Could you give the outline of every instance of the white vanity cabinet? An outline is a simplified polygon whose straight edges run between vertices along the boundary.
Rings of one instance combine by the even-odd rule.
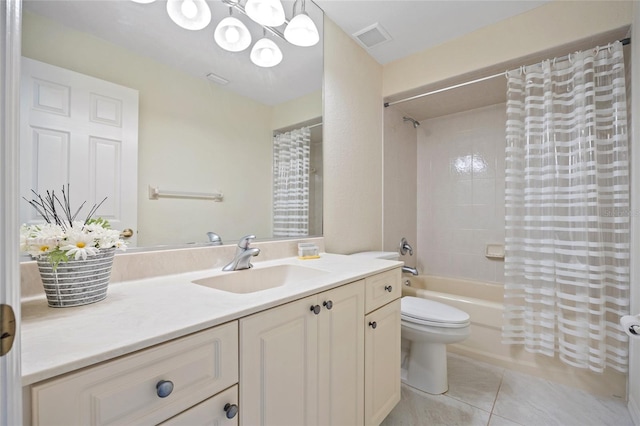
[[[125,356],[42,382],[31,385],[32,421],[33,425],[65,425],[158,424],[193,407],[196,411],[189,416],[190,423],[183,423],[177,419],[172,424],[217,424],[207,422],[217,417],[226,419],[226,412],[218,413],[198,410],[197,404],[238,384],[238,322],[234,321]],[[216,402],[223,407],[228,403],[237,407],[237,391],[220,394],[224,397]],[[201,415],[205,415],[197,423],[193,420]],[[227,423],[233,425],[236,418]]]
[[[95,354],[95,364],[25,386],[25,424],[42,425],[102,425],[127,424],[282,426],[325,426],[379,424],[400,399],[400,269],[396,268],[286,303],[280,298],[264,304],[270,307],[246,316],[238,313],[236,320],[100,363],[100,351]],[[240,296],[229,296],[229,303],[240,303]],[[366,269],[353,277],[366,276]],[[215,297],[224,297],[221,292],[214,292]]]
[[[241,409],[240,424],[245,426],[256,425],[361,425],[364,421],[364,329],[361,324],[364,319],[364,281],[358,281],[256,314],[240,320],[240,403]]]
[[[401,271],[397,269],[367,278],[365,283],[367,307],[367,314],[364,321],[366,329],[365,336],[365,425],[379,425],[400,400],[401,384],[401,308],[400,304],[401,288]]]

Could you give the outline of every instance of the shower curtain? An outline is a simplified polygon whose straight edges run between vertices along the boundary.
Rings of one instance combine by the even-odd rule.
[[[618,324],[620,316],[629,312],[629,171],[625,77],[622,45],[617,42],[609,46],[572,54],[562,59],[551,60],[508,72],[505,190],[506,224],[505,253],[505,306],[503,343],[524,345],[526,351],[559,357],[564,363],[601,373],[607,367],[623,372],[627,371],[627,338]]]
[[[274,140],[273,159],[274,157],[273,169],[274,173],[273,184],[274,193],[273,197],[274,215],[273,221],[274,227],[273,231],[274,237],[282,237],[305,236],[309,235],[309,199],[310,145],[310,130],[307,126],[284,133],[275,135]]]

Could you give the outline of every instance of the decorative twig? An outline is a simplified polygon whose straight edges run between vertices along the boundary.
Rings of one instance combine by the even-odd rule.
[[[66,232],[68,228],[73,227],[73,223],[80,212],[86,203],[86,201],[82,203],[72,216],[71,207],[69,186],[67,183],[67,190],[62,186],[62,201],[58,198],[53,190],[49,193],[48,189],[44,198],[33,190],[31,191],[36,197],[30,201],[23,197],[44,219],[49,224],[53,223],[60,226]],[[83,225],[86,225],[101,206],[109,197],[105,197],[99,204],[94,204],[86,218]],[[63,212],[63,217],[56,208],[56,203]]]
[[[96,205],[94,204],[93,208],[92,208],[84,222],[85,225],[90,221],[92,217],[102,204],[106,201],[107,197],[105,197],[100,203]]]

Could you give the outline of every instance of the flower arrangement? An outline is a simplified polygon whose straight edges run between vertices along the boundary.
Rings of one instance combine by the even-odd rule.
[[[66,262],[72,259],[78,260],[93,256],[105,249],[115,248],[125,250],[126,246],[120,235],[119,231],[111,229],[108,221],[102,218],[93,218],[94,214],[107,198],[98,204],[93,206],[84,221],[78,221],[76,218],[84,206],[85,202],[72,214],[69,192],[69,185],[66,191],[63,185],[62,192],[62,202],[54,192],[47,191],[45,198],[33,191],[35,198],[30,201],[25,199],[44,219],[46,223],[30,225],[23,224],[20,231],[20,249],[35,258],[48,259],[55,268],[61,262]]]

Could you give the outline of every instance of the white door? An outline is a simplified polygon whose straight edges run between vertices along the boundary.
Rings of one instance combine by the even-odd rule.
[[[76,219],[84,220],[92,207],[106,199],[94,216],[108,219],[113,229],[133,229],[134,233],[128,244],[134,246],[137,226],[137,152],[138,130],[138,91],[28,58],[22,58],[20,148],[20,195],[30,201],[33,197],[32,190],[40,194],[53,190],[60,196],[62,188],[69,184],[72,210],[78,209],[83,201],[87,202]],[[24,199],[20,205],[20,219],[22,223],[37,223],[43,220]]]

